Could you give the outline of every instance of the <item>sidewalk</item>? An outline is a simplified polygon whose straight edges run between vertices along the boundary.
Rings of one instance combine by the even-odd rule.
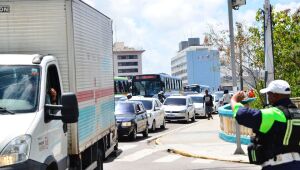
[[[219,138],[219,115],[213,115],[215,119],[211,120],[203,119],[197,119],[198,122],[189,127],[189,125],[185,128],[183,128],[175,132],[161,137],[156,140],[158,147],[162,147],[166,148],[171,152],[185,156],[197,158],[217,160],[224,161],[245,163],[249,163],[247,153],[247,146],[242,144],[242,148],[245,153],[244,155],[235,155],[234,153],[236,149],[236,144],[232,143],[226,142]],[[253,167],[257,167],[254,164]]]

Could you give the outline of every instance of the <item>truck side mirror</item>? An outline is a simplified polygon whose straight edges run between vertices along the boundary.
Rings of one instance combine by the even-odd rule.
[[[64,93],[63,95],[62,93],[61,100],[62,106],[63,106],[61,110],[62,117],[62,121],[65,123],[74,123],[78,122],[79,112],[77,98],[75,94],[73,93]]]

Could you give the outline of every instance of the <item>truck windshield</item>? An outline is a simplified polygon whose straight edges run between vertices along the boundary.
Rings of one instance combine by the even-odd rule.
[[[0,66],[0,107],[8,111],[16,113],[27,113],[36,111],[38,106],[38,98],[40,79],[40,68],[37,66]]]

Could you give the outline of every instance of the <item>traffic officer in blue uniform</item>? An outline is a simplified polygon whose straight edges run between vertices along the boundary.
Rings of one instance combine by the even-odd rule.
[[[241,92],[236,93],[231,99],[231,106],[233,109],[234,116],[238,123],[252,129],[255,134],[255,136],[251,138],[251,143],[248,147],[248,154],[250,163],[261,165],[263,170],[300,170],[300,111],[290,99],[290,95],[291,91],[290,86],[285,80],[274,80],[269,84],[267,88],[261,90],[260,93],[267,93],[268,100],[272,107],[260,110],[244,107],[241,101],[245,98],[245,94]]]

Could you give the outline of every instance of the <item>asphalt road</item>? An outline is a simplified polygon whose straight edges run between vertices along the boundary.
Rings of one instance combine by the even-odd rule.
[[[104,170],[187,170],[210,169],[240,169],[247,170],[260,169],[248,164],[235,163],[220,161],[187,157],[180,155],[167,152],[167,149],[172,145],[182,145],[180,144],[188,145],[196,140],[193,134],[199,132],[192,129],[197,125],[202,131],[204,139],[206,135],[211,136],[213,140],[218,137],[218,129],[216,128],[212,129],[209,125],[218,120],[197,119],[197,122],[188,124],[180,123],[167,123],[167,130],[160,130],[154,133],[150,133],[148,138],[144,138],[139,134],[137,141],[133,142],[129,141],[125,138],[120,139],[119,145],[120,153],[118,157],[111,157],[106,160],[104,166]],[[163,142],[157,145],[155,138],[162,136],[159,141]],[[211,141],[203,141],[207,143]]]

